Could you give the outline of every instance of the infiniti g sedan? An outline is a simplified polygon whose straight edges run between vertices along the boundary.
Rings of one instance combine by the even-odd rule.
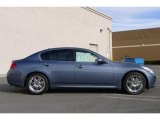
[[[48,89],[61,88],[107,88],[117,89],[126,91],[129,94],[136,95],[142,93],[147,87],[147,89],[151,88],[155,86],[156,79],[156,75],[150,68],[140,65],[132,63],[114,62],[109,60],[101,55],[90,50],[85,49],[81,48],[70,48],[67,47],[63,48],[55,48],[43,50],[20,60],[14,60],[11,65],[10,69],[7,74],[7,80],[9,84],[14,86],[21,87],[27,87],[30,94],[39,95],[45,93]]]

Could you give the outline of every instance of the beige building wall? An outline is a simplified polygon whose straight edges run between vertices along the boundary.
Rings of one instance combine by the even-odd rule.
[[[15,7],[3,8],[1,6],[0,11],[0,74],[6,74],[9,68],[12,61],[16,59],[21,59],[40,50],[49,48],[60,47],[75,47],[90,48],[90,44],[97,44],[98,48],[98,53],[99,53],[111,59],[112,54],[111,34],[107,28],[111,29],[111,18],[89,8],[79,7],[58,8],[54,7],[37,7],[39,8],[25,7],[19,8]]]

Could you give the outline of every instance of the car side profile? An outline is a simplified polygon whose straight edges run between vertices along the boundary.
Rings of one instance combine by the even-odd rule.
[[[130,94],[136,95],[142,93],[147,87],[147,89],[151,88],[155,86],[156,79],[156,75],[150,68],[140,65],[132,63],[114,62],[109,60],[101,55],[90,50],[81,48],[76,48],[65,47],[61,48],[55,48],[43,50],[20,60],[14,60],[7,74],[7,80],[9,84],[14,86],[21,87],[27,87],[29,92],[35,95],[39,95],[45,93],[48,89],[61,88],[71,88],[69,87],[76,88],[109,88],[123,90]]]

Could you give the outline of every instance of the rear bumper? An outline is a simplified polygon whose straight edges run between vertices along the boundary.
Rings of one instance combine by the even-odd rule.
[[[21,72],[14,70],[9,70],[7,74],[7,80],[8,84],[12,85],[13,86],[20,87],[24,87],[24,80],[22,76]]]

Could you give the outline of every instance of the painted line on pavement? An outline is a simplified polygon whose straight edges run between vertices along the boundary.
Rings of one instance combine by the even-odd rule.
[[[136,97],[139,98],[137,97],[142,98],[159,98],[160,100],[160,96],[146,96],[134,95],[129,95],[117,94],[112,94],[115,96],[117,96],[130,97],[134,98],[133,97],[135,98]]]
[[[158,102],[160,102],[160,100],[154,99],[143,99],[145,98],[142,99],[136,98],[122,97],[118,97],[110,96],[106,96],[107,98],[112,99],[117,99],[128,100],[132,100],[145,101]]]

